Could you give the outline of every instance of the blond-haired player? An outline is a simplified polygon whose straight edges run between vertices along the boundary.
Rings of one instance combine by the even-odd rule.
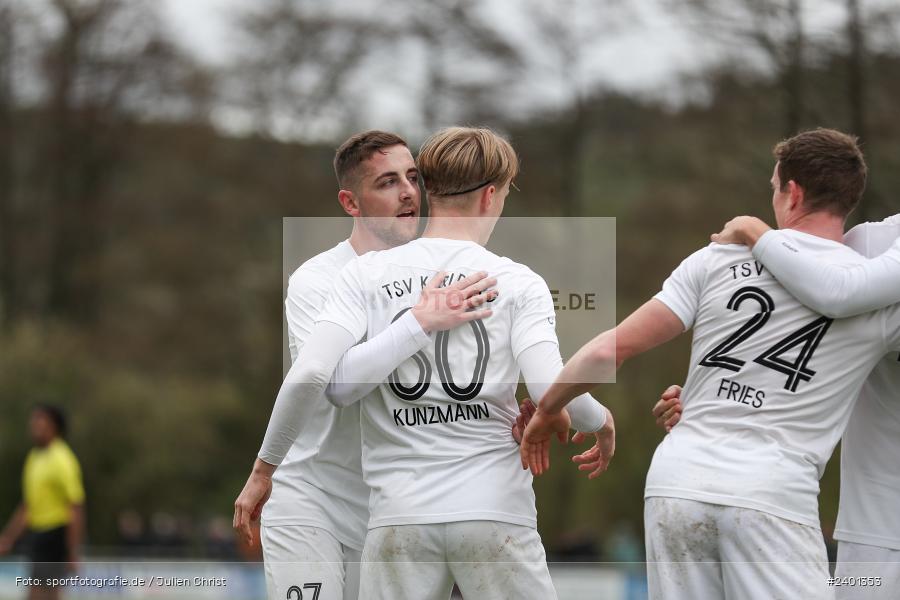
[[[358,406],[340,407],[302,400],[292,404],[299,426],[278,455],[261,455],[235,506],[235,525],[247,537],[250,519],[262,518],[261,532],[268,597],[280,599],[313,592],[320,600],[355,600],[358,596],[359,562],[368,520],[368,489],[362,477]],[[393,133],[374,130],[351,135],[335,152],[334,167],[339,188],[338,200],[346,213],[354,218],[350,238],[306,261],[290,277],[285,308],[293,373],[308,363],[315,346],[307,346],[320,311],[342,267],[359,255],[408,242],[416,236],[420,203],[417,168],[405,141]],[[449,308],[434,304],[418,308],[379,337],[360,347],[358,351],[377,351],[390,336],[410,331],[423,335],[420,325],[430,326],[436,317],[446,316]]]
[[[454,580],[467,598],[555,598],[539,536],[530,474],[519,471],[516,445],[509,434],[518,414],[515,391],[521,371],[532,397],[539,397],[562,368],[554,326],[552,298],[545,282],[528,268],[484,249],[518,169],[518,159],[507,141],[486,129],[452,128],[437,133],[424,144],[418,160],[430,204],[431,219],[422,237],[401,247],[362,256],[345,267],[310,339],[316,342],[318,368],[304,375],[305,394],[315,394],[333,376],[328,399],[343,406],[375,386],[378,392],[361,402],[364,477],[371,489],[369,530],[363,554],[361,597],[374,598],[448,599]],[[399,365],[375,356],[358,366],[367,372],[336,363],[359,339],[380,335],[414,308],[456,285],[458,279],[477,272],[487,272],[497,281],[489,319],[477,318],[450,334],[434,333],[422,339],[396,339],[410,358]],[[598,472],[606,468],[614,441],[613,423],[606,410],[585,393],[570,409],[577,430],[595,432],[596,445],[578,459]],[[261,454],[279,450],[283,423],[291,417],[276,406]],[[429,285],[435,274],[443,274],[445,287]],[[397,356],[390,347],[381,354]]]

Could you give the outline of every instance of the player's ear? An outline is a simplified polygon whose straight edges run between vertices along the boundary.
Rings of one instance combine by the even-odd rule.
[[[802,205],[804,200],[804,191],[802,187],[797,184],[794,180],[789,180],[788,184],[788,188],[790,199],[790,206],[793,211]]]
[[[482,192],[479,201],[480,215],[486,213],[492,208],[493,204],[496,200],[496,188],[493,184],[486,187]]]
[[[356,217],[360,215],[359,204],[352,191],[341,189],[338,194],[338,200],[345,212],[352,217]]]

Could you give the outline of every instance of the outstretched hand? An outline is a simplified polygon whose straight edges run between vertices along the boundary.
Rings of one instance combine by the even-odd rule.
[[[590,471],[587,478],[594,479],[606,471],[615,452],[615,427],[612,413],[606,408],[607,420],[603,427],[592,434],[596,440],[593,447],[582,453],[572,457],[573,462],[579,464],[579,471]],[[589,435],[578,431],[571,440],[576,443],[581,443]]]
[[[555,435],[560,442],[564,444],[568,442],[568,433],[571,422],[568,413],[564,410],[554,414],[547,414],[538,407],[525,430],[520,447],[520,453],[523,469],[530,469],[533,475],[540,475],[549,469],[550,465],[549,453],[551,436]]]

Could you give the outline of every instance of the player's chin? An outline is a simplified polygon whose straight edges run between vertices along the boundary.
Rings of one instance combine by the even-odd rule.
[[[393,228],[396,233],[401,237],[411,240],[413,239],[417,231],[419,220],[418,214],[414,211],[408,211],[398,214],[395,218]]]

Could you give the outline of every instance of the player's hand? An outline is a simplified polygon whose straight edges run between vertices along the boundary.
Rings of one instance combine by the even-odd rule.
[[[739,216],[728,221],[720,232],[711,235],[711,241],[720,244],[741,244],[752,248],[761,236],[767,231],[771,229],[766,223],[755,217],[749,216]]]
[[[568,442],[568,433],[571,421],[567,412],[563,410],[555,414],[547,414],[538,407],[525,430],[520,447],[520,453],[523,469],[530,469],[534,476],[540,475],[549,469],[550,465],[549,453],[551,437],[555,434],[559,441],[564,444]]]
[[[615,426],[612,414],[607,408],[607,419],[603,427],[592,434],[596,441],[592,448],[581,454],[572,457],[573,462],[578,463],[580,471],[590,471],[588,478],[593,479],[606,471],[615,451]],[[581,432],[577,432],[571,440],[576,443],[581,443],[588,436]]]
[[[6,536],[0,536],[0,556],[6,555],[10,553],[14,544],[10,538]]]
[[[664,391],[660,399],[652,409],[652,413],[658,426],[669,432],[680,420],[683,408],[680,398],[682,388],[677,385],[672,385]]]
[[[259,520],[265,502],[269,499],[272,488],[272,477],[275,467],[257,458],[253,469],[243,489],[234,503],[235,510],[233,521],[233,526],[238,535],[243,536],[247,544],[252,546],[252,536],[251,523]]]
[[[519,406],[520,411],[512,428],[512,435],[517,444],[521,444],[523,434],[526,428],[535,412],[536,408],[529,398],[525,398]]]
[[[411,311],[425,332],[449,330],[467,322],[489,317],[493,312],[489,309],[475,310],[481,305],[496,298],[498,294],[498,290],[490,289],[497,284],[496,278],[490,277],[484,272],[475,273],[446,287],[439,287],[447,273],[441,271],[436,274],[423,289],[419,302]]]

